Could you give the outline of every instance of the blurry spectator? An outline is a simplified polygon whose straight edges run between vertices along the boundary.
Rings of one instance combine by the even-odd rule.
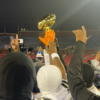
[[[40,68],[43,64],[42,62],[44,62],[42,60],[43,56],[42,55],[42,51],[43,51],[41,47],[40,46],[37,52],[36,59],[33,59],[34,65],[36,69],[36,74]],[[31,54],[31,52],[29,52],[25,55],[30,56]]]
[[[94,82],[95,84],[99,82],[100,80],[100,75],[98,75],[94,78]]]
[[[11,42],[12,51],[17,52],[19,51],[19,44],[18,39],[18,35],[16,33],[16,39],[13,39]]]
[[[97,96],[93,93],[89,91],[88,90],[86,87],[86,85],[83,79],[83,76],[81,71],[82,71],[81,67],[82,67],[83,56],[84,56],[85,45],[87,41],[87,37],[85,28],[83,27],[85,26],[82,26],[82,30],[79,29],[72,32],[75,34],[76,38],[76,43],[75,50],[73,54],[68,68],[67,75],[69,85],[72,96],[74,100],[100,100],[100,97]]]
[[[91,61],[89,60],[86,62],[91,65]]]
[[[88,63],[90,63],[94,70],[94,80],[95,84],[98,84],[100,80],[97,79],[100,79],[98,76],[100,75],[100,68],[99,63],[100,55],[100,51],[98,51],[94,60],[88,60]]]
[[[36,74],[34,65],[32,60],[27,56],[21,53],[17,53],[13,52],[14,53],[10,53],[6,55],[0,59],[0,100],[31,100],[31,94],[33,89],[36,84]]]
[[[98,51],[94,60],[88,60],[88,64],[89,62],[93,68],[95,72],[95,74],[100,74],[100,68],[99,64],[100,54],[100,50],[99,53]]]

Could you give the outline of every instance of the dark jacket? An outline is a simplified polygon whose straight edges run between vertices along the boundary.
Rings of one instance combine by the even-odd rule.
[[[68,81],[71,93],[74,100],[100,100],[100,97],[98,97],[94,94],[88,91],[82,77],[81,70],[83,58],[84,55],[85,45],[83,42],[78,41],[76,44],[74,53],[73,54],[69,65],[67,73],[68,77]]]

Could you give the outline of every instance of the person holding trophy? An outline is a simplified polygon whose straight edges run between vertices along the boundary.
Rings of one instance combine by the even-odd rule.
[[[68,84],[67,79],[66,72],[61,60],[60,59],[59,55],[57,53],[57,46],[56,48],[57,38],[55,42],[55,34],[54,30],[48,29],[50,28],[50,24],[51,23],[51,27],[53,22],[54,24],[54,21],[55,15],[51,15],[53,14],[46,16],[45,21],[42,20],[39,24],[39,25],[43,26],[42,29],[46,29],[47,26],[47,30],[46,30],[44,38],[40,37],[38,38],[42,41],[41,42],[45,44],[44,49],[43,47],[44,51],[44,55],[49,55],[45,57],[45,65],[40,68],[37,74],[37,79],[38,87],[40,90],[42,99],[43,98],[47,98],[51,100],[71,100],[72,98],[71,93],[70,93]],[[44,24],[41,22],[45,22],[47,21],[46,20],[49,22],[47,22],[49,24]],[[52,19],[52,21],[50,20],[51,19]]]
[[[45,31],[45,35],[43,32],[41,35],[41,32],[39,38],[40,42],[40,46],[42,47],[43,50],[44,48],[43,53],[45,53],[45,46],[49,46],[48,40],[49,41],[51,41],[56,43],[57,52],[60,58],[60,59],[62,62],[66,71],[67,74],[67,65],[65,63],[64,59],[63,59],[61,54],[60,54],[58,42],[57,38],[55,37],[56,35],[54,31],[54,30],[49,29],[54,25],[56,19],[56,15],[54,14],[50,14],[45,16],[38,22],[38,29],[40,30],[44,30]],[[45,60],[47,60],[46,58]]]

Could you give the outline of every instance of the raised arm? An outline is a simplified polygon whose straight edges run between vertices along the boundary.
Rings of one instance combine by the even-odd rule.
[[[13,39],[11,42],[11,46],[14,52],[18,52],[19,50],[19,45],[18,38],[18,34],[16,34],[16,39]]]
[[[53,42],[49,42],[49,49],[47,46],[46,49],[47,53],[51,56],[52,56],[53,53],[55,56],[56,57],[51,57],[54,63],[54,65],[58,67],[60,70],[62,74],[62,79],[66,79],[65,80],[67,79],[66,74],[65,68],[64,67],[59,57],[60,56],[56,56],[59,55],[57,53],[56,44]]]
[[[87,41],[86,31],[84,27],[82,27],[82,30],[76,30],[72,32],[75,34],[76,38],[76,43],[75,50],[73,54],[69,65],[67,75],[68,75],[67,79],[68,77],[68,81],[71,93],[74,100],[98,100],[96,96],[97,95],[95,95],[88,91],[83,80],[81,70],[82,63],[84,54],[85,46],[85,45]]]

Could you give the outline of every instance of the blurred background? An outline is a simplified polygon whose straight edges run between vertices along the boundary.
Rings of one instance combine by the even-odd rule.
[[[22,48],[22,52],[27,52],[25,51],[26,49],[24,48],[28,48],[29,51],[33,51],[33,55],[35,56],[37,51],[39,47],[39,33],[43,33],[43,31],[39,30],[38,29],[38,21],[45,15],[51,14],[55,14],[57,18],[56,21],[56,22],[52,28],[55,32],[59,42],[58,42],[60,49],[62,55],[66,61],[66,65],[68,63],[74,50],[75,41],[75,37],[73,33],[72,34],[72,30],[79,29],[80,29],[82,25],[86,27],[88,37],[88,41],[86,45],[86,49],[84,58],[84,62],[86,62],[89,58],[94,59],[95,55],[98,50],[100,50],[100,0],[0,0],[0,50],[1,58],[7,51],[7,50],[11,48],[11,47],[10,43],[17,33],[19,35],[20,43],[20,48]],[[70,58],[65,58],[68,57]]]

